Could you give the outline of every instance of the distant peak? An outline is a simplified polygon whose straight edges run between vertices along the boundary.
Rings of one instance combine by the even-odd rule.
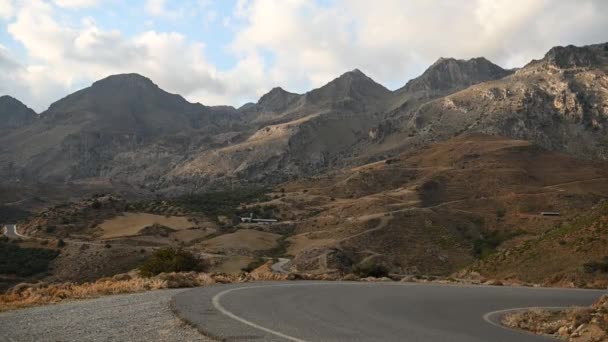
[[[464,88],[477,83],[498,79],[507,76],[513,72],[507,71],[483,57],[472,58],[467,60],[451,58],[440,57],[420,76],[408,82],[401,91],[445,91]]]
[[[591,45],[579,47],[573,45],[563,46],[557,46],[550,49],[541,61],[558,67],[563,69],[579,67],[592,67],[603,63],[603,62],[608,56],[608,44],[598,44],[594,45]],[[529,64],[534,64],[538,61],[534,61]]]
[[[258,100],[257,104],[263,107],[268,110],[277,110],[286,106],[291,103],[291,102],[300,95],[293,93],[289,92],[280,87],[273,87],[269,92],[265,94]]]
[[[352,70],[345,73],[340,76],[340,78],[346,77],[353,78],[369,78],[368,76],[363,73],[360,69],[356,68]]]
[[[284,94],[289,93],[289,92],[280,87],[275,87],[271,89],[267,94]]]
[[[149,86],[158,87],[150,79],[146,77],[136,73],[127,73],[125,74],[121,74],[111,75],[107,77],[93,83],[93,87],[106,85],[115,86],[119,85],[126,86]]]
[[[451,64],[451,63],[463,65],[470,64],[483,64],[494,65],[494,63],[483,57],[477,57],[471,58],[467,60],[463,59],[458,59],[450,57],[440,57],[430,66],[435,66],[445,64]]]
[[[0,101],[5,102],[16,102],[21,103],[20,101],[13,97],[8,95],[3,95],[1,96],[0,97]]]
[[[4,96],[0,96],[0,105],[5,106],[21,107],[28,110],[32,110],[19,100],[11,96],[7,95],[2,95]]]

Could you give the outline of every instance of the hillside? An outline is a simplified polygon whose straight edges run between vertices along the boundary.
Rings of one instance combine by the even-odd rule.
[[[288,240],[287,253],[294,256],[297,269],[312,271],[348,271],[352,266],[362,262],[385,263],[393,272],[406,273],[448,274],[492,254],[498,248],[513,246],[542,235],[557,225],[587,210],[608,194],[608,169],[605,163],[578,160],[566,155],[547,151],[525,141],[481,135],[462,136],[387,160],[285,184],[284,194],[271,202],[295,227]],[[559,211],[560,217],[542,217],[541,211]]]
[[[414,108],[407,108],[396,113],[388,120],[379,125],[383,139],[370,148],[401,149],[446,139],[464,132],[478,132],[531,141],[547,149],[564,152],[584,158],[596,158],[605,159],[608,154],[606,135],[608,115],[608,77],[606,73],[608,64],[608,43],[582,47],[556,47],[549,51],[543,59],[531,62],[514,73],[503,78],[474,85],[451,95],[439,98]]]
[[[517,278],[524,281],[570,287],[588,287],[605,288],[608,284],[608,203],[603,202],[590,209],[582,212],[568,221],[557,224],[542,235],[518,246],[502,250],[482,261],[472,268],[489,277],[496,278]]]

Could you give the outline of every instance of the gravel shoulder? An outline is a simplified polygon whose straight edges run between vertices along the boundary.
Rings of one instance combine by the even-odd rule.
[[[185,290],[161,290],[142,293],[111,296],[62,304],[51,305],[6,312],[0,314],[0,342],[51,341],[159,341],[163,342],[182,341],[214,341],[202,335],[195,329],[184,323],[173,314],[170,307],[171,297]]]

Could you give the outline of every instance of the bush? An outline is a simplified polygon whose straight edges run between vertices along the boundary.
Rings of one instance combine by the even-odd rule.
[[[473,241],[473,253],[475,257],[483,259],[489,255],[493,254],[496,250],[502,243],[524,233],[518,230],[516,231],[509,232],[505,232],[493,231],[488,233]]]
[[[58,251],[50,249],[36,248],[23,248],[12,243],[0,242],[0,274],[14,274],[18,276],[29,276],[44,272],[48,269],[49,263],[56,258],[59,253]]]
[[[506,209],[502,208],[498,208],[500,209],[496,209],[496,217],[499,219],[501,219],[505,217],[506,213]]]
[[[168,248],[164,248],[156,251],[149,257],[139,269],[141,275],[145,277],[150,277],[161,273],[180,272],[186,272],[195,271],[199,272],[207,270],[207,264],[197,258],[190,252],[184,249]]]
[[[66,244],[64,240],[63,239],[59,239],[57,242],[57,247],[59,248],[63,248]]]
[[[266,262],[267,261],[261,258],[257,258],[249,263],[247,266],[242,268],[241,270],[245,272],[251,272],[257,268],[265,264]]]
[[[353,273],[362,278],[368,277],[372,277],[379,278],[388,276],[389,271],[387,267],[383,265],[369,262],[363,262],[358,264],[353,267]]]
[[[601,261],[595,261],[586,263],[583,265],[585,272],[590,273],[608,273],[608,256],[607,256]]]

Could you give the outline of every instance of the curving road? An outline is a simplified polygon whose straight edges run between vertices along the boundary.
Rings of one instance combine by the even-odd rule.
[[[183,319],[193,324],[207,335],[226,341],[433,341],[472,342],[551,341],[551,338],[506,329],[495,324],[500,315],[491,312],[512,308],[539,306],[557,306],[588,305],[607,291],[567,289],[467,286],[428,284],[335,282],[283,282],[279,283],[257,283],[199,288],[181,293],[174,297],[174,311]]]
[[[284,258],[278,258],[278,261],[275,263],[271,265],[271,268],[274,273],[285,274],[290,273],[284,268],[290,261],[290,259]]]
[[[27,238],[27,237],[22,235],[17,232],[17,226],[14,224],[8,224],[4,226],[4,235],[10,238],[16,239],[19,238]]]

